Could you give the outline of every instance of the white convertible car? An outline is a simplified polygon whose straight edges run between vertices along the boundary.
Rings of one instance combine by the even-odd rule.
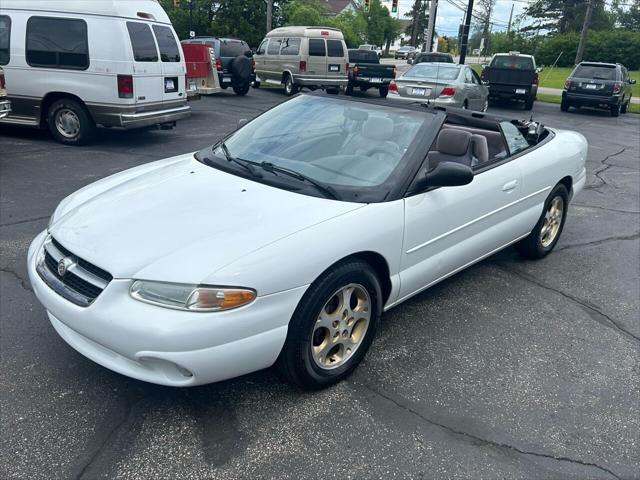
[[[382,313],[447,277],[514,243],[529,258],[542,258],[552,250],[561,234],[571,196],[584,187],[587,143],[581,134],[547,128],[536,122],[512,121],[482,113],[341,97],[308,94],[298,96],[271,109],[216,144],[201,151],[143,165],[93,183],[63,200],[52,216],[49,227],[35,238],[28,253],[28,269],[33,288],[59,335],[83,355],[112,370],[145,381],[174,386],[190,386],[222,380],[278,364],[287,377],[306,388],[321,388],[342,379],[362,360],[372,342]]]

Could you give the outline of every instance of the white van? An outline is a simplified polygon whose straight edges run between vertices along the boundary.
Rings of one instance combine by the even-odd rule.
[[[339,93],[340,87],[346,87],[348,83],[348,53],[342,32],[338,29],[327,27],[288,26],[274,29],[269,32],[254,54],[256,73],[255,87],[259,87],[261,82],[275,84],[284,84],[286,95],[294,95],[302,86],[312,89],[321,88],[332,94]]]
[[[157,0],[93,0],[89,1],[65,0],[0,0],[0,64],[4,69],[12,107],[12,113],[0,122],[33,127],[48,126],[55,138],[65,144],[79,145],[90,141],[96,126],[130,128],[153,126],[172,127],[176,121],[190,115],[190,108],[186,104],[184,57],[168,17]]]

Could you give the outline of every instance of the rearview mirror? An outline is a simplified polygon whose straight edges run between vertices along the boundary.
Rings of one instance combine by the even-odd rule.
[[[472,169],[468,166],[459,163],[443,161],[439,163],[433,170],[425,172],[417,182],[416,189],[420,190],[424,190],[430,187],[435,187],[458,186],[465,185],[471,183],[474,175]]]

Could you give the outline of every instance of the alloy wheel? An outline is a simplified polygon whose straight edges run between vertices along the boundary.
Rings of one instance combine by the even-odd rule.
[[[557,236],[562,223],[564,208],[564,201],[560,196],[556,196],[551,202],[545,214],[543,225],[540,232],[540,241],[543,248],[547,248],[553,243]]]

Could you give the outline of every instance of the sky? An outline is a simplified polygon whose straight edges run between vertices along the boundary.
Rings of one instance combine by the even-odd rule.
[[[464,11],[451,4],[453,3],[465,8],[468,4],[468,0],[438,0],[438,9],[436,17],[436,30],[440,35],[449,36],[457,36],[458,31],[458,27],[463,21]],[[514,8],[513,18],[522,13],[526,5],[526,1],[520,0],[497,0],[494,10],[491,16],[494,23],[493,31],[506,31],[512,4]],[[400,19],[407,19],[404,14],[409,12],[415,0],[399,0]],[[472,26],[477,20],[472,17]],[[477,11],[477,6],[473,8]]]

